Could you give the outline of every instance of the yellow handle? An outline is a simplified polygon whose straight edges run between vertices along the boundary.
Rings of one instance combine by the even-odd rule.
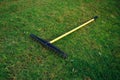
[[[79,26],[73,29],[68,32],[67,32],[64,34],[50,41],[49,43],[53,43],[68,35],[79,29],[88,24],[94,21],[96,19],[94,18],[90,20]]]

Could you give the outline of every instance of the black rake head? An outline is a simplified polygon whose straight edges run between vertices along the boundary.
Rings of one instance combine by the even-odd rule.
[[[32,38],[44,46],[54,51],[63,58],[65,58],[63,59],[67,58],[67,55],[62,51],[58,48],[47,41],[40,38],[33,34],[30,34],[31,39]]]

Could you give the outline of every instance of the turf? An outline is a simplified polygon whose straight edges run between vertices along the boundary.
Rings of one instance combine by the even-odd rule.
[[[63,0],[65,1],[57,0],[0,0],[0,80],[119,80],[120,78],[120,21],[120,1],[118,0]],[[31,39],[29,36],[32,33],[44,39],[49,41],[66,32],[78,26],[84,22],[90,19],[98,14],[99,18],[96,21],[81,29],[68,36],[61,40],[53,44],[55,45],[68,54],[68,58],[64,60],[53,52],[45,48]]]

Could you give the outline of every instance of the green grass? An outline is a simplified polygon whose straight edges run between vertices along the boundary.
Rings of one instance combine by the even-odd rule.
[[[119,80],[120,78],[120,21],[120,9],[119,11],[120,5],[120,0],[63,0],[65,1],[57,0],[0,0],[0,80]],[[29,36],[32,33],[40,37],[49,41],[66,32],[78,26],[96,15],[100,16],[96,21],[70,35],[53,44],[55,45],[68,54],[68,58],[65,60],[60,57],[53,52],[43,47],[39,44],[32,40]]]

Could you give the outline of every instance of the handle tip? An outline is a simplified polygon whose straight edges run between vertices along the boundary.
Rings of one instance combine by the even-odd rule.
[[[95,20],[99,17],[97,16],[95,16],[94,19]]]

